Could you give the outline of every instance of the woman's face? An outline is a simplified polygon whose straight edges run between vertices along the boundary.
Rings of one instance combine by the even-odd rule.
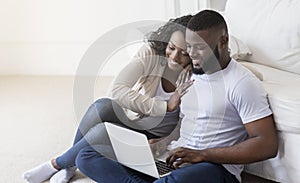
[[[184,35],[185,34],[180,31],[177,31],[172,34],[166,49],[166,57],[168,62],[168,66],[171,70],[176,71],[180,71],[184,68],[190,63],[190,59],[189,55],[186,51],[186,44]]]

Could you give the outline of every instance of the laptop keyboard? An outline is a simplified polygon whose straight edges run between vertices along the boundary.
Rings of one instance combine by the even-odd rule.
[[[163,175],[168,173],[172,171],[172,170],[176,170],[174,168],[167,166],[166,162],[160,161],[156,161],[155,163],[159,173],[159,175]]]

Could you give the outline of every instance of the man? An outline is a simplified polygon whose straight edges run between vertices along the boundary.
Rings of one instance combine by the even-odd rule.
[[[249,71],[234,60],[230,58],[228,48],[228,33],[226,23],[223,17],[215,11],[208,10],[204,10],[195,15],[190,21],[186,32],[187,50],[192,60],[194,84],[189,88],[189,92],[182,98],[181,107],[182,118],[180,129],[180,136],[176,141],[172,141],[168,148],[171,152],[166,162],[171,166],[180,167],[167,176],[154,181],[160,183],[164,182],[173,183],[191,183],[206,182],[221,183],[226,182],[230,183],[241,182],[240,174],[243,169],[243,164],[259,161],[276,156],[277,152],[277,138],[272,113],[269,107],[265,92],[262,87],[258,79]],[[97,153],[85,150],[80,158],[85,160],[92,159],[92,164],[103,167],[102,177],[109,177],[106,181],[115,182],[116,177],[124,176],[123,182],[146,182],[145,178],[133,173],[129,173],[120,165],[96,154]],[[92,169],[87,162],[84,164],[79,163],[79,169],[88,175]],[[110,170],[105,174],[105,168]]]
[[[257,79],[247,70],[234,60],[230,58],[228,48],[228,33],[226,23],[223,17],[215,11],[205,10],[197,14],[190,20],[186,34],[187,50],[192,60],[194,84],[188,93],[182,98],[181,111],[183,115],[180,131],[180,138],[169,146],[169,149],[177,148],[167,160],[170,165],[180,166],[184,163],[192,163],[192,165],[181,169],[175,170],[171,175],[155,182],[225,182],[236,182],[240,181],[240,174],[243,168],[243,164],[259,161],[276,156],[277,152],[277,138],[271,111],[269,107],[265,92]]]

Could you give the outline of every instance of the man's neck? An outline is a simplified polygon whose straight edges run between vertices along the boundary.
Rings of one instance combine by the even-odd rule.
[[[231,60],[231,58],[229,54],[225,54],[227,55],[224,55],[223,59],[222,57],[220,57],[219,62],[222,70],[226,68],[230,62]]]
[[[206,68],[208,69],[204,72],[207,74],[211,74],[217,72],[226,68],[230,62],[231,61],[231,57],[229,55],[228,53],[228,55],[224,55],[223,57],[220,56],[217,63],[215,64],[216,65],[212,64],[209,66],[207,66],[211,68]]]

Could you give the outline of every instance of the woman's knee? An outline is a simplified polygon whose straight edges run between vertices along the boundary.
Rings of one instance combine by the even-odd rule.
[[[92,104],[100,105],[99,104],[107,105],[111,105],[113,101],[112,99],[108,98],[101,98],[97,100]]]
[[[122,108],[118,103],[111,99],[107,98],[101,98],[94,102],[92,106],[97,111],[97,115],[101,118],[101,121],[106,121],[118,123],[125,120],[125,122],[127,118]]]
[[[99,99],[92,104],[92,106],[97,112],[99,116],[99,117],[104,118],[112,116],[114,116],[115,112],[114,113],[116,107],[114,106],[116,106],[115,102],[111,99],[107,98],[103,98]]]

